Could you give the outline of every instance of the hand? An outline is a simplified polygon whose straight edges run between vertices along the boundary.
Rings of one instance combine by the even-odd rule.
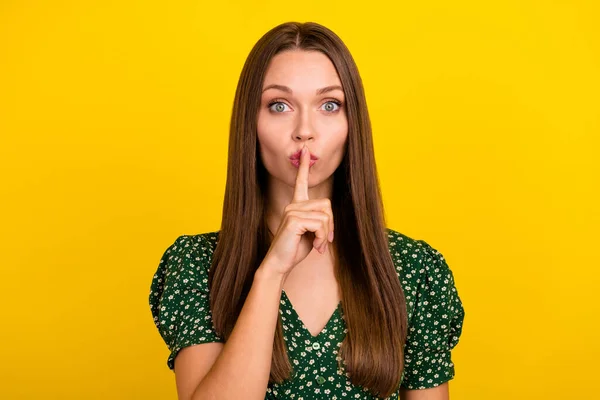
[[[326,198],[310,200],[308,196],[308,181],[310,161],[310,156],[306,145],[300,158],[292,202],[285,207],[283,217],[262,264],[271,270],[285,276],[289,273],[291,269],[307,257],[314,247],[322,254],[328,249],[328,244],[333,241],[334,225],[330,199]]]

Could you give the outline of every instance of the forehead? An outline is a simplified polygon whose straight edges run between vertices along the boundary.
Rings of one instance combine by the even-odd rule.
[[[323,53],[316,51],[302,51],[294,50],[292,51],[285,51],[274,56],[268,66],[265,77],[263,87],[273,84],[278,84],[290,87],[295,92],[305,92],[314,94],[316,89],[331,85],[341,85],[341,82],[334,66],[330,59]]]

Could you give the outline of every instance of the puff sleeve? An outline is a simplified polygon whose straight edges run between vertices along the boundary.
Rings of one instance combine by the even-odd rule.
[[[415,308],[408,325],[408,333],[405,348],[405,364],[404,377],[400,387],[407,389],[423,389],[435,387],[454,378],[455,370],[451,357],[451,351],[457,344],[462,331],[464,316],[464,311],[462,303],[455,286],[454,277],[442,254],[433,248],[423,240],[419,240],[421,254],[417,268]]]
[[[157,270],[152,279],[149,297],[149,303],[154,323],[170,352],[167,361],[167,366],[173,371],[175,357],[182,348],[193,345],[210,342],[224,342],[215,332],[209,304],[208,271],[210,264],[210,259],[207,253],[211,253],[212,249],[201,235],[182,235],[177,238],[173,244],[168,247],[162,256]]]

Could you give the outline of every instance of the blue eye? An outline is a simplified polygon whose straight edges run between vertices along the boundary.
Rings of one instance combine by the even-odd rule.
[[[272,111],[276,113],[280,113],[284,112],[287,105],[282,100],[276,99],[269,103],[267,107]],[[327,113],[335,113],[339,111],[343,102],[336,100],[330,100],[324,103]],[[337,105],[338,107],[337,109],[333,106],[328,105],[331,103]],[[272,106],[276,106],[274,110]]]
[[[285,111],[284,108],[286,105],[286,104],[280,101],[274,101],[268,104],[268,108],[277,113],[279,113]],[[271,109],[271,105],[272,107],[273,105],[277,105],[276,110]]]
[[[341,106],[341,102],[333,100],[329,100],[331,101],[327,101],[324,105],[331,104],[329,103],[334,104],[338,106],[338,108],[336,109],[330,110],[332,109],[328,109],[325,111],[333,112],[331,113],[339,111],[339,109]]]

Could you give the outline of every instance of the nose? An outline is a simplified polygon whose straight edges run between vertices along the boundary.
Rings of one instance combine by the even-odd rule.
[[[314,140],[315,132],[310,119],[310,112],[307,108],[300,115],[298,119],[297,125],[295,130],[293,133],[293,140],[303,142],[305,141]]]

